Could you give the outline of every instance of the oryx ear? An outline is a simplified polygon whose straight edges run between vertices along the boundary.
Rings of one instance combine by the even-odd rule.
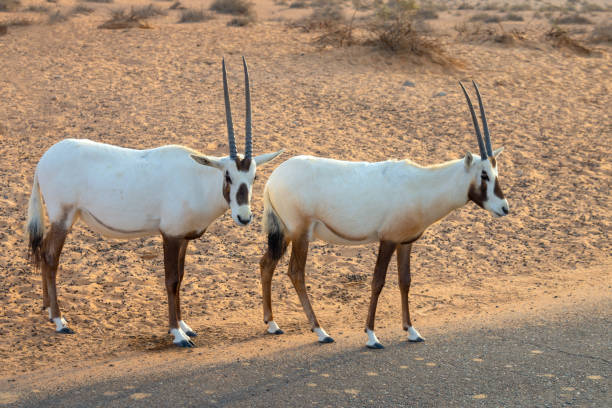
[[[504,149],[504,147],[501,147],[497,149],[492,152],[492,156],[496,158],[497,158],[497,157]]]
[[[465,156],[464,161],[466,169],[469,169],[473,163],[474,162],[474,158],[472,153],[468,151]]]
[[[190,155],[191,158],[198,163],[202,165],[203,165],[216,168],[220,170],[224,169],[223,168],[220,159],[214,157],[208,156],[204,156]]]
[[[256,165],[259,166],[268,162],[272,160],[285,151],[282,149],[280,150],[272,153],[262,154],[255,157],[254,158]]]

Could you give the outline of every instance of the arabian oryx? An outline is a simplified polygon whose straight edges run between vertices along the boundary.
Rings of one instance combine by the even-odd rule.
[[[316,239],[343,245],[359,245],[378,241],[380,245],[371,288],[371,298],[366,326],[368,348],[383,348],[374,332],[375,314],[379,295],[384,285],[388,264],[393,253],[397,252],[404,330],[408,331],[408,339],[413,342],[424,341],[410,320],[408,297],[411,278],[410,267],[411,246],[429,226],[471,200],[497,217],[508,215],[509,208],[498,181],[497,157],[503,148],[492,151],[486,117],[478,89],[475,84],[484,130],[484,141],[469,97],[462,85],[472,117],[480,150],[480,158],[468,152],[464,158],[423,168],[409,160],[391,160],[377,163],[340,161],[308,156],[293,157],[276,168],[267,181],[264,192],[264,230],[267,234],[268,248],[260,262],[264,320],[268,325],[268,333],[279,334],[283,333],[274,321],[271,305],[271,282],[275,267],[291,242],[292,247],[288,273],[311,325],[321,344],[334,341],[320,326],[308,297],[305,280],[305,265],[310,241]]]
[[[244,156],[237,154],[232,121],[225,63],[222,64],[225,106],[229,145],[229,157],[211,157],[182,146],[170,145],[148,150],[135,150],[84,140],[66,139],[52,146],[42,157],[36,169],[28,212],[27,229],[31,254],[34,264],[42,269],[43,307],[47,309],[58,333],[73,333],[61,315],[57,299],[56,277],[60,254],[67,234],[76,220],[80,217],[90,228],[107,236],[118,238],[133,238],[161,233],[163,240],[165,279],[169,309],[169,327],[175,346],[190,347],[195,344],[189,339],[197,334],[182,320],[180,305],[180,288],[184,273],[184,261],[188,242],[201,236],[210,224],[230,207],[233,220],[240,226],[247,226],[252,218],[250,203],[252,187],[257,167],[275,158],[281,151],[252,157],[251,107],[248,69],[243,57],[246,103],[246,144]],[[43,198],[46,205],[50,228],[45,232],[43,206]]]

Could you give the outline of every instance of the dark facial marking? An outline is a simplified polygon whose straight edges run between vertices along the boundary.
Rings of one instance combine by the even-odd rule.
[[[501,199],[504,199],[504,195],[499,184],[498,179],[496,176],[494,187],[494,195]]]
[[[248,204],[248,188],[246,184],[242,183],[239,188],[236,195],[236,199],[237,205],[243,205]]]
[[[223,196],[229,205],[230,201],[230,184],[226,181],[224,181],[223,188]]]
[[[489,157],[489,159],[493,168],[496,168],[496,161],[495,157],[491,157],[493,156]]]
[[[487,199],[487,184],[485,180],[481,180],[480,188],[477,187],[474,182],[471,183],[468,191],[468,198],[482,208],[484,208],[484,203]]]
[[[242,160],[241,161],[238,157],[234,159],[236,160],[235,161],[238,171],[247,172],[249,171],[251,163],[251,159],[250,158],[246,158]]]

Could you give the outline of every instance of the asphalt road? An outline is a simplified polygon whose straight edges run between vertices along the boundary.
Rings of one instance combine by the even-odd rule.
[[[205,365],[188,370],[178,369],[168,375],[151,372],[144,376],[128,376],[50,393],[30,394],[13,406],[70,407],[167,407],[171,406],[258,407],[359,407],[363,406],[384,407],[402,406],[439,407],[491,406],[502,407],[557,407],[564,406],[611,407],[610,378],[612,374],[612,350],[610,313],[605,305],[594,310],[573,311],[571,316],[560,315],[535,322],[523,322],[513,327],[492,328],[447,332],[440,330],[430,335],[425,343],[412,344],[398,338],[387,343],[385,350],[368,350],[355,344],[343,347],[341,340],[333,345],[317,345],[288,349],[268,357],[237,361],[222,365]]]

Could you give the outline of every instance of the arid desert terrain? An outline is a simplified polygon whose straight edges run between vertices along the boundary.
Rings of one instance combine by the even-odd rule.
[[[40,275],[28,264],[24,225],[35,166],[45,150],[63,138],[85,138],[142,150],[166,144],[183,144],[207,154],[222,156],[228,153],[221,78],[221,58],[226,57],[239,151],[243,146],[244,112],[241,55],[247,58],[251,73],[255,154],[285,148],[286,153],[259,171],[251,202],[256,221],[246,228],[236,227],[228,212],[189,246],[182,296],[184,318],[200,335],[195,339],[200,349],[220,344],[264,347],[272,348],[276,338],[264,338],[258,263],[266,245],[260,226],[264,183],[275,166],[293,155],[306,154],[350,160],[378,161],[409,158],[424,166],[462,157],[479,149],[458,80],[477,80],[487,109],[493,147],[506,147],[499,159],[500,182],[510,205],[510,216],[497,220],[471,202],[430,228],[414,246],[411,303],[413,322],[427,338],[426,325],[447,322],[486,309],[487,319],[496,320],[495,310],[534,309],[544,299],[566,309],[585,297],[611,299],[612,152],[612,64],[609,32],[612,13],[611,2],[489,2],[481,1],[422,3],[421,8],[434,14],[414,17],[413,24],[422,34],[421,52],[385,47],[368,21],[369,9],[341,3],[343,19],[314,17],[312,13],[330,13],[327,2],[256,2],[243,17],[208,10],[212,2],[187,0],[171,9],[173,2],[149,1],[79,2],[72,0],[7,2],[0,15],[0,83],[0,378],[21,378],[24,373],[155,354],[177,356],[167,331],[167,308],[160,237],[123,241],[106,239],[77,222],[65,244],[58,276],[59,303],[75,335],[57,335],[42,310]],[[321,324],[331,335],[364,330],[377,245],[342,247],[313,241],[307,264],[307,284]],[[287,256],[280,262],[273,284],[274,317],[288,335],[309,332],[309,326],[286,272]],[[379,303],[377,327],[402,329],[395,258]],[[124,12],[118,29],[100,28],[117,9]],[[179,23],[188,10],[201,15],[202,21]]]

